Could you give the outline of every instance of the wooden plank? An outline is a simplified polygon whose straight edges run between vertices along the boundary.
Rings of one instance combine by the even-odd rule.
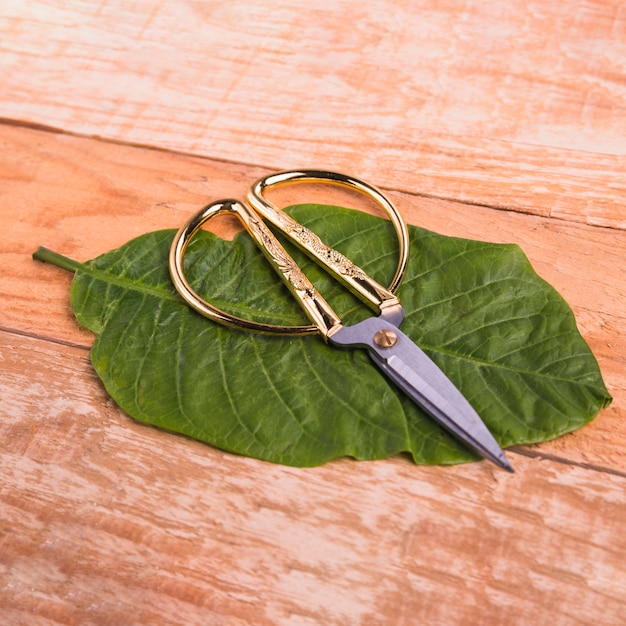
[[[413,2],[345,2],[307,8],[293,1],[226,3],[214,1],[60,3],[28,0],[3,5],[0,21],[0,165],[0,465],[0,622],[10,624],[400,624],[622,624],[625,606],[624,515],[626,402],[625,235],[626,150],[623,143],[626,57],[624,5],[614,0]],[[199,443],[133,422],[112,403],[94,374],[87,354],[94,337],[76,325],[68,305],[69,274],[31,261],[31,252],[42,244],[84,261],[151,229],[175,227],[210,199],[243,195],[251,181],[272,169],[308,165],[345,170],[385,188],[409,221],[446,234],[520,243],[538,271],[567,298],[616,398],[613,406],[572,436],[510,452],[518,472],[513,477],[484,463],[448,468],[415,467],[402,457],[370,464],[342,460],[313,469],[286,468],[226,454]],[[350,205],[353,201],[338,191],[305,188],[281,192],[281,201],[318,200]],[[66,135],[15,127],[19,121],[65,128]],[[128,147],[130,142],[209,158]],[[222,235],[233,234],[232,222],[214,223]],[[118,145],[68,134],[111,137]]]
[[[165,2],[127,3],[120,0],[52,6],[43,0],[30,0],[5,6],[0,17],[2,37],[0,116],[56,126],[70,131],[280,169],[312,165],[353,172],[393,189],[624,229],[626,222],[624,207],[626,159],[624,124],[626,53],[626,12],[621,2],[601,0],[566,0],[556,3],[523,0],[476,2],[454,0],[444,3],[347,1],[302,12],[300,2]]]
[[[518,472],[512,476],[483,463],[451,468],[419,468],[402,458],[370,463],[338,461],[316,469],[287,468],[219,452],[207,446],[135,423],[113,406],[93,374],[86,350],[0,331],[1,393],[0,416],[0,613],[5,623],[80,624],[327,624],[467,624],[594,623],[617,626],[623,622],[626,536],[624,505],[625,476],[513,455]]]
[[[0,125],[0,136],[5,148],[0,154],[0,184],[5,193],[7,207],[20,206],[17,217],[5,224],[0,259],[0,326],[21,333],[85,347],[92,345],[93,335],[77,326],[69,306],[70,273],[34,262],[30,255],[41,244],[80,261],[90,259],[150,230],[178,227],[206,202],[224,197],[243,196],[249,184],[266,170],[230,165],[215,161]],[[583,334],[598,358],[607,384],[616,401],[590,425],[575,433],[539,447],[540,453],[619,471],[626,471],[626,453],[621,443],[626,436],[624,356],[626,352],[626,317],[623,310],[626,293],[621,261],[626,257],[626,235],[621,231],[423,198],[395,192],[390,194],[408,221],[448,235],[493,241],[519,243],[541,275],[560,291],[575,311]],[[284,204],[310,199],[353,206],[354,197],[340,190],[295,188],[282,190],[279,198]],[[217,222],[221,235],[233,234],[233,223]]]

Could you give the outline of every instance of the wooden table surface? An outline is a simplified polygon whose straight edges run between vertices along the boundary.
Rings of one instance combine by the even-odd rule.
[[[626,5],[618,0],[356,1],[302,3],[291,0],[194,1],[168,2],[0,0],[0,585],[0,624],[362,625],[465,624],[622,625],[626,611],[626,61]],[[341,460],[306,471],[247,459],[136,423],[110,401],[89,363],[93,335],[78,326],[69,307],[70,274],[30,259],[40,244],[86,261],[148,230],[177,227],[208,200],[241,195],[259,174],[300,167],[325,167],[357,175],[385,189],[409,222],[446,234],[521,245],[538,272],[564,295],[599,363],[615,403],[585,428],[555,441],[508,452],[517,472],[511,476],[485,462],[453,467],[418,467],[401,457],[373,463]],[[329,202],[344,200],[335,190],[324,195]]]

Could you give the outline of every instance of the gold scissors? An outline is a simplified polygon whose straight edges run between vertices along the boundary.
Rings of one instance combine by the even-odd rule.
[[[503,452],[477,413],[462,394],[432,360],[407,336],[399,329],[405,313],[395,292],[401,281],[408,261],[409,239],[407,226],[395,207],[378,189],[359,179],[339,173],[320,170],[297,170],[277,173],[261,178],[250,187],[246,203],[231,199],[212,202],[197,213],[177,232],[171,246],[169,260],[170,275],[177,290],[189,305],[207,318],[224,325],[250,332],[285,335],[321,334],[327,343],[335,346],[365,348],[375,365],[422,409],[449,431],[481,455],[508,471],[514,471]],[[234,316],[210,304],[194,291],[185,277],[183,262],[186,249],[191,240],[208,220],[220,214],[235,214],[305,311],[312,324],[304,326],[289,326],[261,323]],[[399,256],[395,276],[386,288],[371,278],[342,254],[323,243],[319,237],[266,199],[265,191],[287,184],[313,182],[334,184],[356,191],[369,197],[389,215],[399,242]],[[345,285],[379,314],[351,326],[345,325],[276,238],[263,219],[269,222]]]

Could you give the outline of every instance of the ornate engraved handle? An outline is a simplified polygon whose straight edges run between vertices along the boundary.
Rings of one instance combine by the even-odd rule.
[[[172,280],[177,290],[189,305],[204,316],[225,325],[254,332],[277,334],[299,335],[320,332],[326,337],[334,329],[341,327],[340,319],[337,315],[262,221],[251,208],[236,200],[222,200],[208,205],[191,218],[176,234],[170,249],[169,267]],[[240,220],[266,257],[277,271],[314,325],[310,326],[286,326],[262,323],[244,319],[219,309],[202,298],[195,292],[185,277],[183,263],[184,254],[193,237],[210,219],[221,214],[235,214]]]
[[[395,208],[379,191],[364,182],[342,174],[316,170],[304,170],[278,173],[260,179],[252,186],[248,195],[248,201],[254,209],[283,232],[304,251],[324,266],[363,300],[381,311],[400,305],[398,299],[392,292],[400,281],[408,253],[408,233],[405,225]],[[400,245],[400,261],[397,274],[389,289],[385,288],[339,252],[329,247],[314,233],[300,224],[265,198],[263,193],[270,187],[283,185],[295,182],[328,182],[354,189],[363,193],[374,200],[387,211],[398,234]]]
[[[175,235],[170,250],[169,267],[172,280],[177,290],[190,306],[206,317],[225,325],[253,332],[284,335],[300,335],[321,332],[326,339],[341,327],[341,320],[293,260],[262,220],[261,216],[271,222],[310,255],[328,269],[366,302],[378,309],[384,318],[397,326],[401,323],[403,315],[402,307],[393,292],[398,287],[407,264],[409,243],[407,227],[393,205],[375,188],[357,179],[338,173],[314,170],[284,172],[262,178],[253,185],[248,195],[249,206],[236,200],[229,199],[211,203],[194,215]],[[221,310],[200,297],[189,284],[184,274],[183,259],[186,249],[194,235],[213,217],[223,213],[234,214],[238,217],[300,304],[313,324],[306,326],[288,326],[247,320]],[[388,289],[372,279],[343,255],[324,244],[316,234],[298,223],[263,197],[263,193],[268,187],[293,182],[320,182],[337,184],[361,192],[379,204],[390,217],[399,240],[399,256],[396,272]]]
[[[325,337],[334,330],[341,326],[341,320],[269,229],[253,210],[241,203],[237,202],[231,206],[266,257],[279,274],[293,295],[297,298],[308,317]]]

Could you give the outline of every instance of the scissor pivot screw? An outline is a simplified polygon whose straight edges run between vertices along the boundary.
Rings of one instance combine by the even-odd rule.
[[[374,336],[374,342],[378,347],[385,348],[391,348],[396,344],[398,339],[398,335],[393,331],[389,329],[383,329],[376,332]]]

